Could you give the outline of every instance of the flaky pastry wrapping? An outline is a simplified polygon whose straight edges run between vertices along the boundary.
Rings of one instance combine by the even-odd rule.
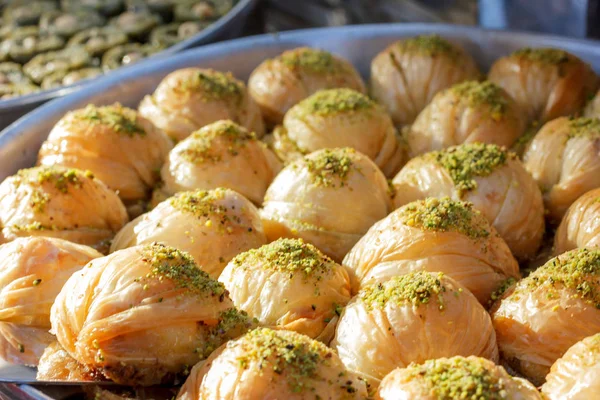
[[[577,199],[569,208],[563,218],[554,236],[554,254],[558,255],[573,249],[587,247],[585,248],[600,247],[600,188],[589,191]]]

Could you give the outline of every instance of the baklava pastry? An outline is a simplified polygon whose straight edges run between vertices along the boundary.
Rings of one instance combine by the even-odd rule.
[[[423,35],[401,40],[394,43],[377,55],[371,63],[371,95],[387,109],[395,124],[400,126],[411,124],[419,114],[438,92],[462,81],[480,79],[480,73],[473,59],[458,45],[450,42],[437,35]]]
[[[341,308],[349,302],[351,297],[349,276],[347,270],[322,253],[317,248],[301,239],[279,239],[274,242],[242,253],[235,257],[226,267],[219,278],[229,292],[232,300],[237,308],[247,312],[250,317],[257,319],[259,325],[274,329],[295,331],[319,340],[327,344],[332,339]]]
[[[600,118],[600,89],[593,98],[593,99],[588,102],[584,110],[584,116],[589,117],[591,117]]]
[[[193,369],[178,395],[177,400],[231,400],[264,399],[307,400],[318,399],[364,399],[368,397],[366,384],[361,378],[346,369],[334,351],[323,344],[304,335],[293,332],[260,328],[251,331],[237,340],[231,341],[213,353],[206,362],[197,364]]]
[[[0,357],[11,363],[35,366],[45,349],[54,339],[50,332],[50,309],[56,297],[69,277],[82,268],[91,260],[103,255],[89,247],[54,238],[28,237],[18,239],[0,246]]]
[[[258,211],[250,201],[236,192],[228,189],[219,188],[214,190],[182,192],[164,201],[151,211],[138,217],[125,226],[115,237],[112,243],[111,252],[142,244],[161,242],[185,251],[189,252],[201,268],[216,279],[231,259],[243,251],[262,246],[266,241]]]
[[[60,344],[69,355],[86,368],[97,372],[119,384],[137,386],[172,383],[186,368],[205,358],[215,349],[229,339],[243,334],[250,324],[247,316],[234,308],[223,285],[201,270],[189,254],[161,244],[154,243],[126,249],[92,261],[68,280],[59,294],[51,310],[52,328]]]
[[[297,103],[320,90],[338,88],[348,88],[362,93],[366,92],[365,85],[359,74],[348,61],[323,50],[303,47],[286,51],[274,58],[263,61],[252,73],[248,82],[248,89],[250,94],[259,106],[266,121],[272,124],[280,124],[288,110]]]
[[[55,237],[90,246],[102,252],[108,250],[110,241],[118,230],[128,222],[127,211],[118,196],[90,172],[60,167],[47,167],[44,166],[20,170],[17,174],[7,178],[0,186],[0,244],[25,236],[36,236]]]
[[[386,216],[391,207],[390,194],[385,176],[369,158],[350,148],[319,150],[289,165],[280,172],[267,190],[264,203],[260,213],[268,240],[273,241],[281,237],[294,237],[301,238],[314,245],[337,262],[341,262],[344,256],[368,229],[377,221]]]
[[[393,176],[407,160],[405,146],[384,109],[364,94],[350,89],[332,89],[320,91],[297,104],[286,113],[283,124],[275,129],[273,135],[273,147],[280,158],[286,162],[290,162],[314,151],[326,148],[348,147],[353,148],[372,159],[386,176]]]
[[[558,224],[569,206],[578,198],[589,190],[600,187],[600,154],[597,149],[600,142],[600,118],[575,118],[561,117],[546,123],[530,142],[524,154],[523,159],[525,167],[541,188],[549,219]]]
[[[172,72],[163,79],[153,94],[145,97],[140,104],[139,109],[140,114],[151,121],[175,140],[180,141],[204,126],[216,121],[229,119],[243,126],[259,138],[264,135],[264,126],[260,110],[255,102],[248,94],[244,83],[236,79],[229,73],[224,73],[209,69],[191,68],[186,68]]]
[[[162,181],[154,193],[154,202],[159,201],[178,192],[197,189],[208,190],[223,187],[235,190],[257,204],[261,204],[268,186],[281,168],[281,164],[274,154],[252,133],[243,127],[229,120],[212,123],[205,126],[177,144],[169,154],[161,172]]]
[[[401,399],[420,400],[480,399],[493,400],[509,399],[514,400],[542,400],[542,396],[532,384],[523,379],[510,376],[503,367],[483,358],[471,356],[467,357],[456,356],[454,357],[429,360],[422,364],[413,364],[405,368],[396,369],[386,376],[381,383],[375,396],[375,400],[397,400]]]
[[[406,131],[406,137],[412,157],[431,151],[441,150],[450,146],[476,142],[489,143],[510,147],[526,131],[526,117],[516,103],[502,88],[491,82],[466,81],[455,85],[437,94],[433,99],[417,117],[413,124]]]
[[[571,115],[581,110],[590,96],[594,94],[598,87],[598,79],[591,67],[574,55],[562,50],[549,48],[524,48],[499,59],[492,66],[488,76],[489,80],[500,86],[513,97],[519,108],[526,113],[529,122],[538,121],[543,123],[561,116]]]
[[[600,188],[589,191],[580,197],[570,206],[562,220],[556,232],[554,239],[554,253],[557,255],[576,248],[584,248],[600,247]]]
[[[332,345],[348,369],[357,372],[372,383],[377,383],[397,367],[405,367],[412,363],[422,363],[430,359],[459,355],[466,356],[475,355],[495,361],[499,358],[495,334],[490,317],[486,310],[468,290],[451,278],[441,273],[415,272],[400,276],[393,277],[385,282],[366,286],[351,301],[342,312]]]
[[[450,197],[455,200],[463,200],[473,203],[474,207],[482,213],[506,242],[516,258],[522,260],[532,258],[541,244],[544,232],[544,210],[541,192],[537,184],[514,154],[497,145],[474,143],[456,146],[440,151],[427,153],[412,159],[407,164],[393,180],[393,184],[396,190],[394,201],[397,208],[412,201],[429,197]]]
[[[541,390],[548,400],[582,400],[595,398],[600,392],[600,334],[596,334],[578,342],[568,349],[566,353],[553,364],[549,373],[546,377],[546,381]]]
[[[492,310],[492,316],[501,355],[508,365],[537,385],[542,384],[552,364],[559,358],[574,344],[584,338],[600,331],[600,300],[598,296],[600,284],[600,250],[576,249],[552,259],[507,290]]]
[[[38,164],[47,166],[58,165],[92,171],[96,177],[117,193],[127,206],[148,199],[151,190],[158,180],[158,172],[173,145],[168,136],[158,129],[149,121],[133,110],[116,103],[109,106],[101,106],[89,105],[84,108],[67,113],[54,127],[38,153]]]
[[[343,262],[353,273],[353,292],[368,284],[384,282],[393,277],[416,271],[443,272],[463,285],[472,292],[483,305],[487,305],[494,291],[510,278],[516,279],[520,277],[519,266],[505,242],[480,212],[474,209],[472,204],[453,200],[447,197],[442,199],[432,198],[412,202],[398,209],[373,225],[345,257]]]

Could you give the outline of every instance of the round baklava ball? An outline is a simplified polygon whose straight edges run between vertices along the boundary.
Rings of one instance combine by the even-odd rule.
[[[551,260],[508,289],[492,310],[492,316],[501,355],[508,364],[535,384],[541,384],[553,363],[559,358],[574,344],[584,338],[600,331],[600,299],[598,295],[600,286],[600,250],[578,249],[563,254]]]
[[[260,110],[254,101],[249,95],[243,82],[238,80],[229,73],[224,73],[210,69],[192,68],[186,68],[172,72],[163,79],[152,95],[146,95],[139,105],[139,113],[178,142],[193,132],[213,122],[221,120],[231,120],[243,126],[260,138],[264,133],[264,126]]]
[[[544,232],[544,210],[541,192],[537,184],[514,154],[496,145],[490,144],[474,143],[456,146],[443,150],[424,154],[410,160],[393,180],[395,191],[394,201],[396,208],[418,199],[449,196],[453,199],[471,202],[488,220],[506,242],[516,259],[528,259],[534,256],[541,243]]]
[[[558,255],[573,249],[587,247],[585,248],[600,247],[600,188],[589,191],[581,196],[570,206],[562,220],[556,232],[554,239],[554,253]]]
[[[411,155],[414,156],[460,144],[477,142],[494,144],[509,147],[526,131],[526,117],[516,103],[502,88],[491,82],[466,81],[455,85],[438,93],[417,117],[414,122],[406,131],[405,135]]]
[[[423,400],[475,399],[498,400],[504,399],[519,400],[541,400],[542,396],[532,384],[523,379],[510,376],[503,367],[496,365],[491,361],[483,358],[471,356],[467,357],[456,356],[454,357],[429,360],[422,364],[412,364],[408,367],[395,369],[383,379],[377,391],[375,400],[396,400],[400,399]]]
[[[541,389],[548,400],[559,400],[592,399],[597,396],[600,390],[600,332],[578,342],[568,349],[565,354],[552,365],[550,372],[546,377],[546,381]]]
[[[332,339],[341,308],[347,304],[351,297],[349,276],[347,270],[322,253],[317,248],[301,239],[280,239],[256,249],[252,249],[236,256],[226,267],[218,279],[223,283],[236,307],[246,312],[262,326],[277,329],[295,331],[319,340],[327,344]]]
[[[528,145],[523,157],[524,166],[541,188],[549,219],[558,224],[569,206],[579,197],[589,190],[600,187],[600,154],[598,150],[600,143],[600,119],[594,118],[574,118],[560,117],[545,124]]]
[[[529,122],[536,121],[543,123],[561,116],[571,115],[581,110],[590,96],[594,94],[598,87],[598,78],[590,66],[574,55],[562,50],[549,48],[523,48],[499,59],[492,66],[488,76],[489,80],[500,86],[513,97],[518,105],[527,115]]]
[[[405,367],[412,363],[421,363],[431,359],[458,355],[483,357],[496,361],[498,356],[495,334],[489,314],[469,291],[453,279],[441,273],[415,272],[392,278],[384,282],[364,287],[342,312],[332,345],[348,369],[357,372],[370,381],[377,383],[397,367]]]
[[[50,308],[67,279],[91,260],[103,255],[90,247],[72,243],[62,239],[38,237],[16,238],[11,242],[0,245],[0,357],[12,363],[36,366],[45,348],[55,339],[50,333]]]
[[[362,93],[349,89],[332,89],[320,91],[302,101],[293,107],[285,114],[283,125],[276,128],[273,133],[273,147],[280,158],[289,163],[309,153],[326,148],[350,147],[355,149],[373,160],[386,176],[393,176],[406,161],[406,149],[389,116],[381,106]]]
[[[384,282],[393,277],[416,271],[443,272],[463,285],[472,292],[483,305],[487,305],[494,291],[509,278],[519,279],[519,266],[505,242],[480,212],[474,209],[472,204],[453,200],[447,197],[442,199],[432,198],[412,202],[398,209],[373,225],[345,257],[343,263],[353,274],[353,293],[365,285]]]
[[[249,325],[248,317],[235,309],[223,285],[201,270],[190,255],[174,248],[155,243],[126,249],[92,261],[68,280],[53,304],[50,317],[53,330],[61,346],[79,363],[120,384],[138,386],[173,383],[176,377],[188,367],[205,358],[225,341],[243,333]]]
[[[110,241],[118,230],[128,221],[127,211],[118,196],[90,172],[62,167],[47,167],[44,166],[20,170],[17,174],[7,178],[0,186],[0,244],[25,236],[40,236],[55,237],[90,246],[102,252],[108,250]]]
[[[157,203],[178,192],[198,189],[207,190],[223,187],[233,189],[257,204],[261,204],[267,188],[282,166],[275,155],[252,133],[234,122],[227,120],[207,125],[177,144],[169,154],[161,172],[162,181],[155,191],[153,197],[153,203]]]
[[[92,105],[67,113],[54,127],[38,153],[38,164],[49,166],[58,165],[92,171],[96,177],[106,184],[109,188],[116,191],[125,204],[129,205],[141,201],[147,200],[148,196],[159,177],[157,172],[162,166],[172,145],[171,140],[148,120],[138,115],[136,111],[116,103],[109,106],[98,106]]]
[[[296,237],[301,238],[314,245],[339,263],[348,251],[375,222],[387,215],[391,206],[389,189],[384,175],[370,159],[353,149],[343,148],[341,149],[323,149],[310,154],[298,160],[284,168],[269,187],[260,213],[268,240],[272,241],[282,237]]]
[[[320,90],[336,88],[348,88],[364,93],[366,88],[359,74],[349,62],[326,51],[307,47],[302,47],[286,51],[274,58],[263,61],[252,73],[248,82],[248,89],[250,94],[258,104],[266,121],[272,124],[277,124],[282,122],[284,115],[290,108],[302,100]]]
[[[251,331],[240,338],[229,342],[213,353],[205,363],[200,363],[194,367],[178,395],[179,400],[217,399],[222,400],[270,399],[302,400],[307,399],[364,399],[368,397],[366,383],[352,372],[347,371],[335,352],[323,344],[304,335],[293,332],[260,328]]]
[[[479,79],[480,73],[473,59],[459,46],[437,35],[423,35],[401,40],[394,43],[377,55],[371,63],[371,92],[374,98],[385,107],[390,114],[395,124],[400,125],[411,124],[419,114],[438,92],[460,82],[468,80]]]

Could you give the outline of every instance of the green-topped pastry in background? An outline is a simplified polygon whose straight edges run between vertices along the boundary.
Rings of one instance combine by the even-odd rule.
[[[80,81],[96,77],[101,75],[105,72],[101,68],[95,67],[90,67],[69,71],[58,71],[44,78],[41,84],[41,88],[45,90],[63,86],[68,86]]]
[[[66,72],[88,66],[92,61],[91,57],[83,47],[77,47],[73,46],[66,49],[40,54],[31,59],[23,68],[24,72],[36,83],[40,83],[48,76],[54,73],[62,71]]]
[[[39,21],[42,15],[46,12],[56,10],[57,6],[56,2],[51,0],[43,1],[14,0],[3,9],[3,21],[7,24],[14,24],[19,26],[36,25]]]
[[[135,43],[131,43],[127,44],[121,45],[112,48],[105,52],[102,58],[102,67],[105,72],[125,66],[131,65],[145,58],[155,52],[160,50],[152,46]]]
[[[126,33],[118,28],[113,26],[107,26],[105,27],[97,27],[83,30],[74,35],[68,42],[67,46],[83,46],[89,54],[95,57],[101,56],[108,50],[115,47],[126,44],[129,41]]]
[[[61,0],[60,4],[63,10],[70,11],[74,11],[89,10],[94,11],[106,17],[110,17],[119,13],[124,9],[124,0]]]
[[[93,11],[76,11],[68,12],[55,10],[43,14],[40,20],[39,24],[41,32],[45,34],[51,34],[60,36],[65,38],[69,38],[80,31],[86,29],[103,26],[106,22],[104,17]]]
[[[158,26],[161,22],[160,17],[147,11],[127,11],[110,20],[110,24],[121,30],[134,40],[140,40],[142,41],[146,39],[154,27]]]

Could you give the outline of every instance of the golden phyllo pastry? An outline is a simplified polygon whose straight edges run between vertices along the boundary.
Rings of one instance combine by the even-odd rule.
[[[518,105],[526,114],[529,122],[538,121],[542,123],[559,117],[573,114],[581,110],[590,96],[594,94],[598,86],[598,78],[590,66],[574,55],[562,50],[549,48],[522,48],[505,57],[500,58],[493,64],[489,73],[489,80],[500,86],[513,97]]]
[[[349,62],[324,50],[303,47],[289,50],[272,59],[265,60],[254,70],[249,79],[248,86],[249,93],[259,105],[263,115],[270,124],[277,124],[282,122],[284,115],[290,108],[302,100],[320,90],[336,88],[348,88],[364,93],[366,88],[359,74]]]
[[[503,367],[496,365],[489,360],[475,356],[465,357],[457,356],[450,358],[444,358],[429,360],[422,364],[413,364],[405,368],[398,368],[386,376],[379,387],[375,399],[379,400],[396,400],[400,399],[421,400],[449,400],[472,399],[499,400],[541,400],[542,396],[532,384],[523,379],[510,376]]]
[[[387,176],[393,176],[406,161],[406,148],[396,131],[390,118],[381,106],[362,93],[349,89],[333,89],[320,91],[297,104],[286,113],[282,126],[275,128],[273,136],[273,147],[281,159],[290,162],[311,152],[326,148],[351,147],[372,159]]]
[[[229,292],[236,307],[247,312],[250,317],[256,318],[260,326],[295,331],[317,339],[327,344],[333,336],[340,310],[351,299],[350,282],[347,270],[329,258],[312,245],[305,242],[301,239],[280,239],[256,249],[252,249],[237,256],[228,264],[219,278]]]
[[[502,88],[491,82],[466,81],[453,86],[437,94],[433,99],[417,117],[414,123],[405,132],[411,155],[415,156],[431,151],[440,150],[455,145],[474,142],[489,143],[510,147],[526,130],[526,117],[516,103]]]
[[[440,91],[460,82],[480,78],[480,73],[473,59],[459,46],[446,40],[438,35],[422,35],[395,42],[376,56],[371,63],[371,92],[374,98],[384,106],[390,114],[395,124],[400,125],[411,124],[417,116],[433,98]]]
[[[259,139],[264,133],[264,126],[259,108],[254,101],[248,94],[244,83],[238,80],[229,73],[224,73],[210,69],[192,68],[186,68],[172,72],[163,79],[152,95],[146,95],[139,105],[139,113],[165,132],[175,140],[180,141],[204,126],[216,121],[229,119],[243,126],[256,134]]]
[[[162,182],[156,190],[153,199],[156,203],[178,192],[198,189],[207,190],[223,187],[233,189],[257,204],[261,204],[267,188],[281,167],[280,163],[272,152],[250,132],[241,126],[229,120],[225,120],[210,124],[193,133],[189,137],[178,143],[170,153],[161,171]]]
[[[355,374],[347,370],[333,350],[323,344],[304,335],[288,331],[278,331],[259,327],[236,340],[231,341],[213,353],[206,362],[196,365],[178,395],[177,400],[227,400],[272,399],[301,400],[326,399],[353,400],[365,399],[368,395],[366,384]]]
[[[440,151],[427,153],[411,160],[407,164],[392,181],[396,191],[394,200],[396,208],[418,199],[449,196],[453,199],[471,202],[488,220],[506,242],[516,259],[526,259],[534,256],[541,243],[544,231],[544,209],[541,193],[535,181],[514,154],[497,145],[474,143],[460,145]]]
[[[35,366],[45,349],[54,339],[50,332],[50,309],[56,297],[69,277],[93,259],[103,255],[89,247],[54,238],[34,237],[16,239],[0,246],[0,356],[11,363],[24,364]]]
[[[593,117],[600,118],[600,89],[594,96],[587,104],[584,110],[584,116],[589,117]]]
[[[110,250],[114,251],[142,244],[161,242],[190,253],[202,269],[216,279],[230,260],[241,252],[264,245],[266,241],[258,211],[250,201],[235,191],[220,188],[208,191],[200,190],[180,193],[164,201],[151,211],[138,217],[125,226],[115,237]]]
[[[125,204],[130,205],[137,202],[147,200],[152,188],[158,180],[158,172],[172,146],[171,140],[148,120],[138,115],[136,111],[117,104],[99,107],[92,105],[67,113],[54,127],[42,147],[38,156],[38,164],[50,166],[58,165],[92,171],[96,177],[106,184],[109,188],[116,191]]]
[[[205,358],[225,341],[243,333],[249,325],[246,315],[235,309],[224,286],[202,271],[189,254],[161,244],[149,244],[126,249],[93,261],[69,279],[56,299],[51,312],[52,328],[61,346],[79,363],[120,384],[142,386],[172,382],[188,367]]]
[[[387,215],[391,205],[389,190],[385,176],[369,158],[350,148],[319,150],[289,165],[280,172],[267,191],[263,207],[260,212],[267,238],[271,241],[281,237],[299,237],[314,245],[339,263],[348,251],[375,222]]]
[[[553,363],[565,353],[575,342],[600,331],[600,250],[578,249],[563,254],[552,259],[506,291],[493,310],[493,321],[501,354],[508,364],[535,384],[541,384]]]
[[[371,227],[368,231],[344,258],[343,262],[353,273],[353,292],[357,291],[359,287],[378,282],[382,282],[393,277],[416,271],[442,272],[459,282],[472,292],[483,305],[487,305],[494,291],[508,278],[520,278],[519,267],[505,242],[480,212],[474,209],[472,204],[445,198],[430,198],[410,203],[398,209]]]
[[[573,249],[587,247],[585,248],[600,247],[600,188],[589,191],[580,197],[570,206],[556,232],[554,239],[554,253],[558,255]]]
[[[441,273],[416,272],[394,277],[385,282],[364,287],[343,310],[332,345],[348,369],[359,373],[376,384],[396,367],[405,367],[412,363],[422,363],[429,359],[459,355],[465,356],[476,355],[496,361],[498,357],[496,339],[490,316],[483,307],[469,291],[453,279]]]
[[[102,252],[106,251],[113,236],[128,220],[126,209],[118,196],[90,172],[62,167],[41,167],[23,169],[0,184],[0,244],[24,236],[40,236],[55,237],[94,247]]]

